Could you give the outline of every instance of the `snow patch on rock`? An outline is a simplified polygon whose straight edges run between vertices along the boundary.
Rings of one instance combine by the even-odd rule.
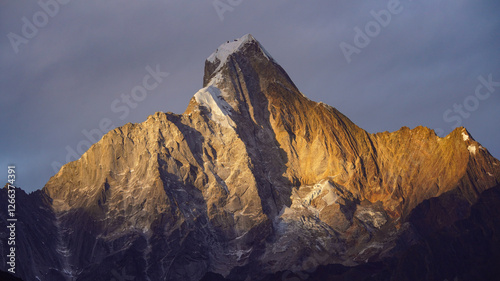
[[[464,141],[465,141],[469,140],[469,136],[464,132],[462,132],[462,136]]]
[[[236,126],[234,122],[230,117],[231,113],[230,110],[232,109],[230,105],[225,101],[220,90],[214,86],[211,85],[200,90],[194,95],[195,99],[198,104],[207,108],[210,113],[210,117],[213,121],[218,123],[225,127],[234,127]]]
[[[231,252],[231,255],[236,255],[238,261],[241,260],[242,256],[247,256],[252,250],[253,249],[249,249],[247,250],[239,250]]]
[[[365,223],[369,223],[373,225],[374,227],[379,228],[384,225],[387,221],[387,220],[384,215],[380,212],[366,207],[358,206],[355,215],[358,219]]]
[[[303,208],[307,208],[311,207],[312,201],[317,198],[321,196],[323,201],[328,205],[335,204],[339,196],[333,191],[333,187],[331,183],[327,180],[323,180],[313,186],[304,186],[300,188],[310,188],[310,191],[306,195],[301,198],[297,193],[296,197],[291,199],[296,199],[292,207]]]
[[[322,198],[328,206],[332,205],[336,203],[339,197],[336,193],[333,192],[333,190],[329,189],[327,194]]]
[[[369,245],[365,248],[359,252],[359,255],[361,255],[367,251],[367,250],[372,249],[379,249],[379,250],[384,248],[384,245],[381,243],[373,243]]]
[[[471,145],[466,149],[468,149],[470,153],[475,154],[476,154],[476,146],[472,145]]]

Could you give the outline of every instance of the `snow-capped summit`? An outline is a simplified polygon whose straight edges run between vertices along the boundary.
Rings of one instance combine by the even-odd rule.
[[[220,45],[218,49],[207,58],[208,61],[212,62],[216,62],[217,60],[223,63],[227,60],[228,56],[233,53],[238,51],[242,46],[248,43],[257,42],[254,37],[250,34],[246,34],[240,38],[233,41],[227,41],[227,42]]]
[[[239,38],[232,41],[228,41],[219,46],[216,51],[211,54],[207,59],[207,62],[214,64],[217,64],[217,68],[214,71],[220,70],[222,66],[226,63],[231,55],[235,53],[242,52],[247,46],[252,45],[257,45],[262,52],[262,54],[270,60],[273,58],[269,54],[255,38],[251,34],[247,34]]]
[[[185,113],[204,112],[208,118],[224,127],[236,127],[233,118],[243,117],[253,120],[261,118],[266,113],[258,114],[254,108],[257,100],[267,100],[277,107],[281,106],[285,103],[296,101],[301,104],[304,98],[285,71],[271,56],[264,48],[250,33],[238,39],[224,43],[206,59],[203,87],[192,99]],[[272,97],[265,94],[270,87],[284,89]]]

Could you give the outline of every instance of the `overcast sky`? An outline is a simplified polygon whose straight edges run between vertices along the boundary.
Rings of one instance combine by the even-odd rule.
[[[302,92],[312,100],[324,102],[337,108],[357,124],[371,133],[398,130],[401,126],[415,127],[422,124],[445,135],[458,125],[462,125],[496,157],[500,158],[500,83],[500,40],[500,2],[480,0],[381,0],[349,1],[221,0],[186,1],[76,0],[40,0],[46,7],[34,1],[5,0],[0,3],[0,111],[2,135],[0,142],[0,176],[6,179],[7,164],[15,164],[17,168],[17,185],[29,191],[41,188],[55,172],[54,167],[74,158],[70,151],[84,150],[88,138],[81,132],[108,127],[114,128],[129,122],[141,122],[156,111],[182,113],[193,95],[202,85],[204,61],[221,43],[251,33],[283,67]],[[149,65],[150,70],[164,72],[143,97],[142,101],[128,104],[120,98],[143,84]]]

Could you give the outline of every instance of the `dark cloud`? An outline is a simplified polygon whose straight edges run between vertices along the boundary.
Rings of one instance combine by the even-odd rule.
[[[103,118],[110,119],[114,127],[130,122],[141,122],[156,111],[183,112],[190,98],[202,85],[204,59],[224,41],[252,33],[288,72],[302,92],[313,100],[322,101],[336,107],[369,132],[394,131],[405,125],[412,127],[422,125],[450,132],[456,123],[443,120],[443,113],[457,104],[463,104],[479,84],[478,77],[492,75],[494,81],[500,81],[500,39],[500,4],[494,1],[439,0],[399,1],[403,11],[392,16],[389,24],[381,30],[359,54],[353,54],[351,63],[347,62],[339,46],[343,42],[354,44],[355,26],[363,29],[373,18],[370,12],[385,9],[392,0],[364,1],[358,4],[351,1],[317,1],[313,3],[294,1],[242,1],[230,11],[224,12],[222,22],[213,6],[213,1],[74,1],[59,6],[59,11],[25,44],[21,44],[16,55],[7,36],[11,32],[22,35],[23,16],[32,21],[35,14],[43,9],[35,2],[6,1],[0,4],[0,88],[2,92],[0,98],[3,137],[0,142],[1,159],[0,168],[14,162],[19,169],[18,184],[28,190],[40,189],[54,172],[51,165],[54,161],[65,162],[68,147],[75,149],[85,137],[81,131],[96,129]],[[500,87],[485,100],[461,122],[495,157],[500,157]],[[156,67],[171,74],[123,119],[110,108],[111,103],[143,81],[147,66]]]

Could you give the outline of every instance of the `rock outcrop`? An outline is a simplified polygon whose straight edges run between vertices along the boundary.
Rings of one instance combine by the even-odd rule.
[[[128,124],[110,131],[78,160],[67,164],[39,191],[21,198],[27,212],[18,214],[24,223],[20,240],[29,245],[19,257],[24,267],[18,276],[26,280],[111,280],[119,275],[136,278],[124,280],[196,280],[223,277],[229,280],[255,280],[289,272],[312,272],[319,266],[354,268],[375,265],[397,257],[406,257],[419,245],[436,242],[438,234],[459,236],[466,228],[454,226],[465,220],[474,220],[471,208],[485,191],[500,183],[500,163],[463,128],[458,128],[442,139],[425,127],[404,128],[392,133],[370,134],[357,126],[335,108],[309,100],[297,88],[286,73],[263,47],[250,34],[222,45],[205,62],[204,88],[196,93],[183,114],[157,112],[141,124]],[[439,258],[432,249],[422,257]],[[6,222],[5,210],[0,210],[2,223]],[[7,246],[2,239],[0,249]],[[474,221],[476,228],[482,221]]]

